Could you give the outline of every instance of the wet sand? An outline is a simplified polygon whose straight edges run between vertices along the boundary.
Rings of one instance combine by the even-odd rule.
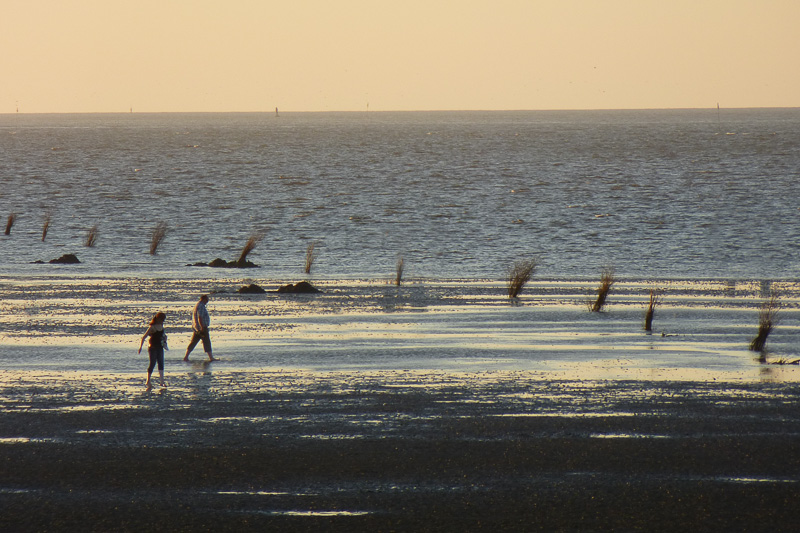
[[[509,303],[500,281],[420,281],[398,288],[369,281],[328,281],[319,296],[238,295],[239,280],[33,279],[14,277],[0,282],[0,531],[591,531],[595,530],[796,531],[800,475],[800,365],[759,363],[749,349],[765,287],[758,282],[671,281],[664,305],[657,311],[655,335],[642,332],[643,306],[653,281],[620,282],[605,313],[588,313],[585,302],[593,284],[572,280],[539,281],[523,298]],[[135,353],[148,318],[159,308],[168,311],[171,352],[167,354],[168,389],[143,390],[146,357]],[[782,320],[768,341],[769,363],[797,360],[800,325],[800,284],[780,281]],[[189,337],[187,318],[198,293],[216,286],[211,304],[216,363],[206,364],[197,350],[192,365],[179,362]]]
[[[469,373],[428,371],[310,372],[297,370],[219,371],[211,364],[169,374],[169,388],[144,391],[139,375],[0,371],[0,530],[7,531],[244,531],[450,531],[503,530],[792,531],[798,524],[796,506],[800,492],[800,388],[795,383],[745,382],[559,380],[542,373],[524,371]]]

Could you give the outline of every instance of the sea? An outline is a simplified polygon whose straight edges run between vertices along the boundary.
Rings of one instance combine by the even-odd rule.
[[[737,529],[790,530],[798,476],[796,453],[800,368],[800,109],[718,109],[713,110],[315,113],[0,115],[0,529],[12,531],[271,530],[304,531],[594,529]],[[147,349],[138,352],[150,319],[158,310],[166,313],[165,383],[146,388]],[[214,363],[198,347],[184,363],[193,307],[201,294],[208,294]],[[510,269],[528,260],[536,266],[519,295],[509,296]],[[251,237],[250,268],[203,267],[216,258],[236,262]],[[772,327],[763,350],[749,349],[765,316]],[[319,293],[286,294],[279,288],[307,280]],[[593,312],[604,272],[612,281],[604,306]],[[651,298],[655,304],[652,330],[642,327]],[[151,255],[151,243],[159,226],[167,232]],[[67,254],[77,256],[78,264],[49,263]],[[253,284],[264,293],[242,293]]]
[[[0,359],[5,368],[141,371],[142,361],[132,356],[152,312],[166,310],[174,360],[188,340],[190,311],[200,293],[210,293],[215,349],[232,368],[301,367],[372,369],[387,366],[453,368],[519,368],[563,372],[563,364],[601,366],[618,378],[628,367],[664,372],[681,367],[757,378],[765,372],[746,347],[757,326],[759,308],[773,292],[779,297],[781,321],[772,336],[770,358],[789,364],[800,351],[797,308],[800,297],[800,109],[709,109],[664,110],[273,113],[0,114],[0,229],[14,216],[6,235],[0,235]],[[509,299],[506,288],[509,267],[523,259],[537,262],[530,282],[519,298]],[[616,283],[602,314],[587,310],[603,270],[613,271]],[[662,295],[655,336],[643,336],[640,315],[652,289]],[[246,257],[257,267],[237,269],[196,266],[216,258],[235,261],[252,236],[257,245]],[[322,290],[321,295],[284,296],[273,292],[283,285],[304,280]],[[162,222],[168,231],[154,254],[150,253],[153,231]],[[268,291],[265,295],[240,295],[237,288],[253,283]],[[75,254],[79,265],[50,264],[64,254]],[[93,247],[85,244],[92,227],[97,234]]]

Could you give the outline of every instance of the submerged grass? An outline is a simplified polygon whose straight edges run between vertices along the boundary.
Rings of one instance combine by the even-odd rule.
[[[591,304],[590,308],[592,312],[600,312],[606,304],[607,297],[613,284],[615,283],[614,271],[613,267],[607,266],[603,268],[601,275],[601,283],[597,290],[597,297],[593,304]]]
[[[644,330],[648,332],[652,332],[652,323],[654,315],[655,308],[659,305],[662,296],[660,289],[654,288],[650,289],[649,298],[649,303],[648,308],[645,315]]]
[[[94,224],[88,231],[86,236],[85,243],[84,243],[86,247],[94,247],[96,243],[98,236],[98,226]]]
[[[749,347],[750,351],[761,352],[760,361],[766,362],[766,356],[765,349],[767,338],[774,328],[775,324],[777,323],[776,316],[779,309],[778,294],[774,291],[769,298],[761,304],[759,312],[759,325],[758,332],[751,342]]]
[[[306,253],[304,272],[310,275],[314,261],[316,259],[315,250],[315,243],[313,242],[308,245]]]
[[[150,255],[156,255],[158,248],[165,237],[168,231],[168,225],[163,221],[159,221],[154,228],[151,237],[150,251]]]
[[[44,214],[43,225],[41,240],[44,243],[50,226],[52,216],[49,211]]]
[[[404,260],[402,256],[400,256],[397,261],[396,268],[396,274],[395,283],[397,287],[401,285],[404,268]]]
[[[8,215],[7,224],[5,230],[5,235],[10,235],[11,231],[12,228],[16,220],[16,213],[12,213]]]
[[[250,236],[244,246],[237,262],[238,265],[241,266],[245,265],[247,261],[247,257],[264,238],[264,232],[253,232]]]
[[[530,279],[535,269],[537,264],[535,259],[525,259],[517,261],[509,268],[507,276],[507,288],[509,298],[515,298],[521,294],[525,285]]]

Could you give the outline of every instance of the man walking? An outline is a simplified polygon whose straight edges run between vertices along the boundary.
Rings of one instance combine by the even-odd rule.
[[[195,347],[199,341],[202,341],[203,348],[209,358],[209,362],[217,360],[213,356],[209,332],[210,318],[206,306],[209,300],[208,295],[202,295],[199,300],[194,309],[192,317],[193,335],[189,345],[188,344],[184,361],[189,361],[189,355]]]

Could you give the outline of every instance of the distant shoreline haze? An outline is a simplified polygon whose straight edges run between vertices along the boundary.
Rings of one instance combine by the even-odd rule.
[[[418,109],[410,110],[388,109],[355,109],[325,110],[279,109],[279,116],[285,114],[324,114],[397,113],[505,113],[592,112],[681,111],[717,111],[716,104],[706,107],[662,107],[640,108],[567,108],[495,109],[491,108],[481,109]],[[275,116],[275,109],[253,110],[217,110],[209,111],[193,110],[171,111],[166,110],[162,111],[132,108],[127,110],[67,111],[37,111],[29,112],[22,110],[0,112],[0,116],[9,115],[97,115],[146,114],[160,115],[221,114],[266,114]],[[718,111],[765,110],[798,110],[800,106],[738,106],[734,107],[720,107]]]

